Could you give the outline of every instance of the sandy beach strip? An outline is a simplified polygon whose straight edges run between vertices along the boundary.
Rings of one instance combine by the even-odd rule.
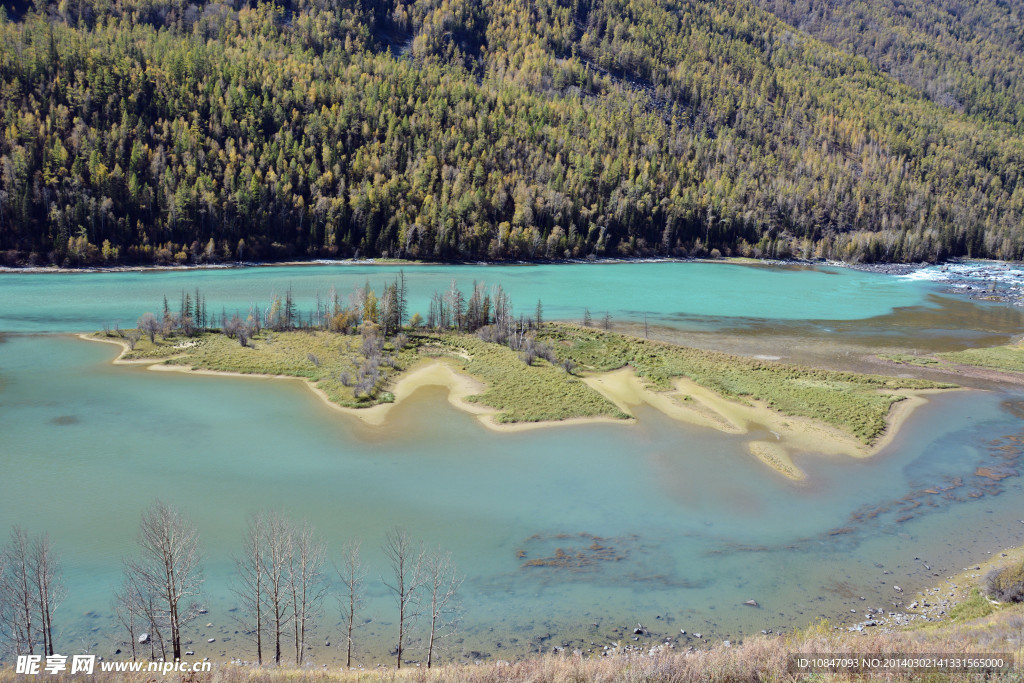
[[[845,431],[804,417],[784,415],[756,401],[745,404],[725,398],[687,378],[678,378],[674,381],[675,391],[662,392],[651,390],[630,367],[590,376],[583,380],[627,414],[632,406],[646,404],[674,419],[731,434],[749,434],[758,436],[747,444],[749,451],[762,462],[794,481],[804,480],[807,476],[793,461],[792,456],[798,453],[808,453],[863,458],[872,456],[890,444],[905,422],[917,408],[927,403],[929,395],[945,392],[951,389],[899,390],[885,392],[904,397],[890,408],[885,432],[871,445],[866,445]]]

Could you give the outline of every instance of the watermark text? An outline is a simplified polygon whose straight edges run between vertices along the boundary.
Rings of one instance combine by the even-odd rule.
[[[16,662],[15,673],[25,675],[53,675],[65,673],[91,675],[97,671],[97,655],[51,655],[47,656],[37,655],[18,655]],[[196,662],[176,661],[137,662],[133,661],[99,661],[98,671],[106,673],[157,673],[164,675],[175,673],[206,673],[213,669],[210,661]]]

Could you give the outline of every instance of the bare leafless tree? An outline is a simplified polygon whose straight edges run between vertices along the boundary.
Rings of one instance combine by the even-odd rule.
[[[266,534],[261,562],[263,575],[266,581],[266,590],[264,594],[264,603],[273,633],[275,650],[274,662],[280,664],[282,651],[282,641],[286,634],[287,628],[294,615],[290,612],[290,604],[288,593],[288,569],[294,543],[291,526],[283,516],[277,513],[271,513],[266,516],[265,532]]]
[[[158,647],[161,658],[166,659],[166,645],[163,635],[164,629],[159,622],[167,620],[158,616],[155,599],[138,579],[129,562],[125,561],[123,585],[116,592],[114,598],[114,611],[116,617],[127,631],[132,652],[133,661],[137,661],[138,653],[137,645],[149,644],[150,659],[156,659]]]
[[[429,628],[427,662],[427,669],[432,666],[435,649],[442,640],[455,634],[457,629],[457,608],[456,599],[458,590],[463,580],[452,560],[451,552],[445,552],[439,549],[427,555],[425,559],[425,567],[426,585],[429,592]]]
[[[137,639],[138,613],[132,601],[131,588],[127,580],[115,593],[113,603],[113,608],[115,616],[128,633],[128,643],[131,647],[132,661],[137,661]]]
[[[146,312],[137,320],[138,329],[149,337],[151,343],[155,343],[155,335],[161,331],[161,323],[152,312]]]
[[[199,613],[198,598],[203,581],[200,565],[198,530],[176,510],[161,501],[157,501],[142,515],[138,540],[140,556],[126,562],[131,581],[135,582],[141,602],[152,604],[155,625],[166,623],[174,659],[181,658],[182,631]]]
[[[44,534],[35,540],[32,547],[31,562],[40,626],[39,631],[42,636],[44,653],[48,655],[54,654],[52,617],[53,613],[65,597],[65,591],[60,576],[60,570],[48,536]]]
[[[346,592],[341,598],[342,604],[342,617],[346,630],[346,667],[351,667],[352,659],[353,643],[356,615],[363,603],[363,587],[366,571],[360,557],[360,541],[351,539],[343,548],[342,565],[336,568]]]
[[[237,576],[233,590],[241,601],[243,608],[242,625],[255,639],[257,651],[257,661],[262,664],[265,641],[272,637],[274,644],[274,662],[280,663],[284,641],[290,636],[295,649],[296,664],[301,664],[305,653],[308,632],[313,628],[327,590],[323,569],[327,548],[308,523],[297,525],[278,512],[256,514],[250,518],[241,555],[235,558]]]
[[[134,612],[141,627],[149,629],[140,636],[139,644],[150,644],[150,659],[157,659],[157,648],[162,661],[167,659],[166,641],[164,634],[167,629],[168,618],[165,612],[161,611],[158,605],[159,597],[148,591],[126,564],[126,588]]]
[[[13,527],[8,545],[0,551],[0,635],[10,651],[17,654],[35,654],[38,645],[41,655],[54,655],[52,615],[64,597],[64,589],[60,577],[59,566],[48,537],[44,534],[33,539],[21,527]]]
[[[327,587],[324,578],[323,567],[326,556],[326,546],[316,535],[311,525],[304,523],[292,528],[293,550],[289,563],[288,589],[290,593],[296,664],[301,665],[304,657],[307,631],[315,624]]]
[[[21,527],[12,527],[9,544],[3,550],[5,570],[0,592],[5,597],[4,628],[8,642],[8,649],[17,654],[35,654],[35,638],[38,622],[36,618],[35,595],[31,585],[30,552],[30,541],[27,533]]]
[[[267,578],[264,572],[264,554],[266,550],[266,532],[267,522],[265,514],[257,514],[249,518],[241,555],[235,557],[236,574],[237,578],[233,590],[242,602],[242,622],[246,632],[251,633],[256,645],[257,659],[258,664],[263,664],[263,642],[265,619],[263,609],[267,596]]]
[[[419,589],[423,586],[426,577],[423,571],[424,550],[422,544],[415,548],[411,546],[411,542],[404,530],[396,528],[387,533],[382,549],[391,569],[390,578],[381,578],[389,590],[394,594],[399,612],[397,651],[396,655],[397,667],[401,669],[402,655],[411,622],[419,616]]]

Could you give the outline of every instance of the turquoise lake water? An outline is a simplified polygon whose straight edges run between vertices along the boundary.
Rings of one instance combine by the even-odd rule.
[[[641,320],[646,312],[653,322],[690,318],[762,318],[776,320],[859,320],[886,314],[897,308],[928,305],[928,294],[935,290],[925,282],[906,282],[877,274],[830,268],[767,267],[754,265],[664,262],[638,263],[526,265],[404,266],[409,285],[411,313],[419,310],[426,317],[431,292],[447,290],[454,279],[466,290],[475,281],[504,286],[519,313],[533,315],[537,299],[544,301],[546,316],[555,319],[579,318],[588,306],[596,318],[607,310],[617,319]],[[291,286],[300,309],[311,309],[318,290],[324,298],[333,287],[343,296],[368,281],[378,292],[400,272],[398,266],[295,266],[209,270],[174,270],[103,273],[52,273],[0,274],[5,304],[0,307],[0,330],[12,332],[80,332],[120,319],[123,325],[131,326],[143,311],[157,309],[166,295],[174,308],[182,290],[191,292],[197,287],[207,296],[210,311],[247,309],[252,302],[266,306],[274,292],[281,296]]]
[[[809,481],[794,485],[749,457],[743,439],[680,424],[645,410],[634,425],[571,426],[495,435],[447,403],[440,388],[423,388],[385,428],[370,428],[331,410],[299,382],[178,375],[110,364],[118,349],[48,332],[88,331],[118,316],[127,323],[183,288],[201,287],[212,306],[245,306],[291,285],[300,303],[312,301],[312,291],[382,283],[396,271],[382,267],[312,266],[221,271],[0,276],[0,374],[0,529],[15,524],[50,534],[64,564],[68,598],[58,615],[63,649],[108,655],[118,639],[109,607],[123,557],[132,552],[139,514],[157,497],[176,505],[195,521],[202,535],[208,612],[189,630],[198,657],[247,654],[229,584],[247,513],[274,508],[313,522],[337,557],[345,540],[361,537],[369,571],[365,626],[358,635],[359,662],[386,661],[394,626],[392,601],[378,578],[385,568],[379,547],[387,530],[398,524],[419,540],[449,549],[467,578],[462,590],[463,628],[446,658],[505,658],[562,644],[585,649],[623,638],[611,629],[642,622],[658,634],[678,634],[679,628],[732,640],[768,629],[788,629],[870,606],[890,608],[895,583],[910,591],[939,581],[973,559],[1024,541],[1024,494],[1018,473],[1024,392],[957,392],[937,397],[916,413],[886,451],[869,460],[800,456]],[[900,338],[956,332],[956,323],[922,329],[919,318],[955,305],[930,283],[851,271],[669,263],[508,267],[405,268],[412,290],[478,281],[501,282],[528,314],[541,295],[548,317],[578,317],[585,306],[621,317],[708,328],[779,324],[793,330],[864,324]],[[317,661],[338,660],[338,606],[329,600],[310,656]],[[972,302],[979,320],[1009,333],[1016,318]],[[526,560],[554,557],[558,551],[582,558],[570,566],[526,567]],[[999,482],[977,473],[979,466],[1013,474]]]

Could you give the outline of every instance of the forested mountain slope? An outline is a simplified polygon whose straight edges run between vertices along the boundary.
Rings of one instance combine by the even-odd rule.
[[[896,2],[885,0],[757,0],[758,5],[772,12],[791,25],[844,50],[867,58],[884,72],[921,91],[936,102],[953,109],[1009,123],[1024,131],[1024,0],[903,0]]]
[[[954,255],[1019,258],[1024,247],[1024,143],[1010,125],[952,111],[854,57],[803,34],[746,0],[303,0],[254,5],[176,0],[61,0],[0,21],[0,246],[8,262],[53,262],[65,265],[365,256],[441,259],[727,254],[881,260],[939,259]]]

